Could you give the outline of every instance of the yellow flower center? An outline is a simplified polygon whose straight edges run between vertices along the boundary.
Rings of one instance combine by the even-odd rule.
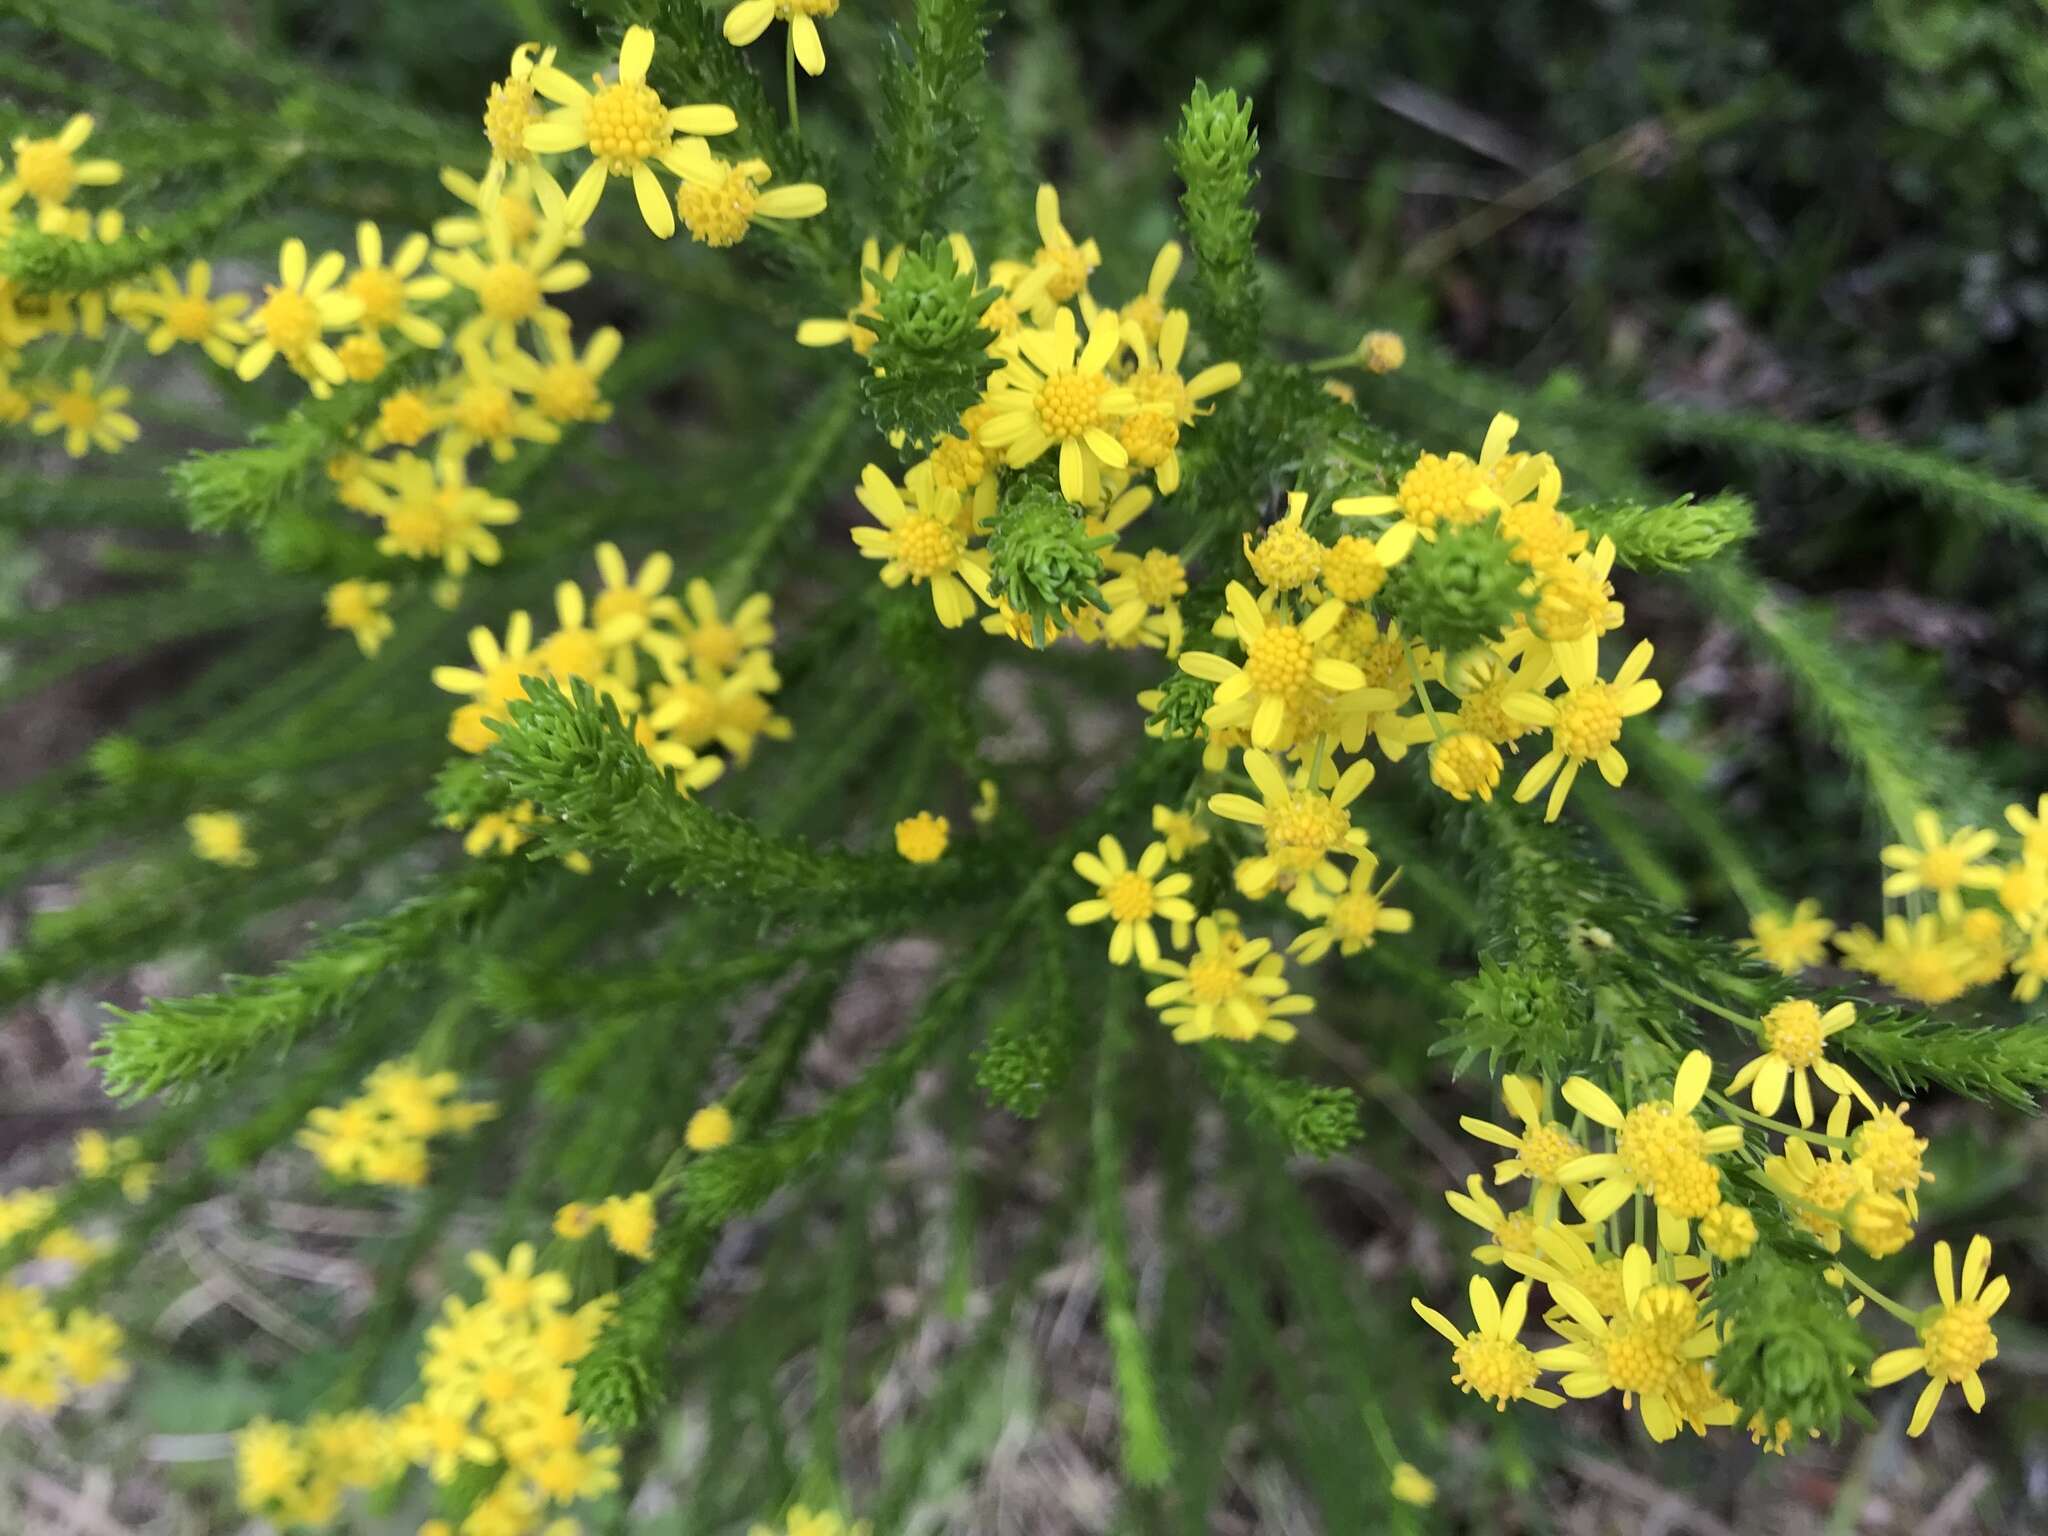
[[[497,207],[497,213],[502,222],[507,238],[515,248],[524,245],[538,229],[540,217],[537,207],[526,195],[508,195],[501,197]]]
[[[1915,1189],[1921,1183],[1922,1155],[1928,1143],[1915,1135],[1896,1110],[1887,1107],[1858,1128],[1851,1137],[1851,1153],[1856,1164],[1869,1174],[1875,1187],[1888,1192],[1904,1192]]]
[[[1455,798],[1465,799],[1476,793],[1488,798],[1500,779],[1503,765],[1498,749],[1479,735],[1467,731],[1454,734],[1436,743],[1431,749],[1430,768],[1432,782]]]
[[[1474,1333],[1455,1349],[1453,1358],[1457,1369],[1454,1381],[1463,1388],[1499,1405],[1522,1397],[1535,1385],[1540,1371],[1533,1352],[1516,1340],[1485,1337]]]
[[[1064,303],[1075,297],[1085,285],[1089,270],[1085,257],[1077,246],[1069,244],[1060,247],[1040,247],[1036,254],[1034,266],[1052,268],[1045,286],[1045,293],[1056,302]]]
[[[1000,337],[1011,337],[1021,328],[1022,319],[1015,307],[1005,295],[996,299],[985,309],[980,318],[982,327]]]
[[[1520,1141],[1518,1156],[1531,1176],[1538,1179],[1549,1179],[1558,1168],[1580,1155],[1581,1149],[1572,1137],[1556,1124],[1545,1123],[1526,1130]]]
[[[1629,1176],[1652,1195],[1661,1195],[1666,1187],[1677,1187],[1689,1182],[1696,1166],[1705,1164],[1704,1134],[1691,1114],[1679,1114],[1667,1100],[1637,1105],[1627,1113],[1617,1139],[1617,1151]]]
[[[1601,632],[1609,615],[1612,593],[1611,584],[1578,567],[1566,565],[1556,569],[1545,579],[1535,619],[1536,627],[1545,638],[1557,642],[1567,642]]]
[[[1111,918],[1118,923],[1149,919],[1154,912],[1154,885],[1152,880],[1131,869],[1113,878],[1101,893],[1109,905]]]
[[[1268,852],[1288,868],[1303,871],[1314,867],[1326,854],[1342,846],[1351,828],[1349,813],[1325,796],[1311,792],[1291,795],[1286,802],[1268,807],[1265,828]]]
[[[1482,484],[1476,465],[1462,455],[1446,457],[1425,453],[1402,478],[1396,494],[1404,518],[1424,529],[1434,528],[1440,520],[1456,525],[1475,521],[1479,515],[1466,506],[1468,496]]]
[[[657,92],[645,84],[620,81],[599,88],[589,103],[586,128],[590,151],[615,176],[626,175],[668,146],[671,136],[666,110]]]
[[[1199,1003],[1219,1004],[1228,1000],[1240,990],[1242,974],[1229,958],[1220,953],[1205,952],[1198,955],[1189,963],[1187,979],[1192,997]]]
[[[431,497],[400,503],[390,511],[385,520],[386,531],[397,550],[409,558],[420,558],[440,554],[446,537],[447,524],[437,501]]]
[[[327,604],[330,620],[337,625],[352,628],[361,626],[375,617],[377,610],[360,582],[342,582],[330,591]]]
[[[1576,531],[1570,521],[1554,509],[1538,502],[1521,502],[1503,509],[1499,516],[1498,535],[1511,546],[1510,556],[1540,572],[1550,573],[1559,570],[1580,539],[1574,539]]]
[[[1922,883],[1928,888],[1938,892],[1959,889],[1966,867],[1966,862],[1951,845],[1941,844],[1926,850],[1918,866],[1918,872]]]
[[[1459,716],[1462,723],[1490,743],[1510,743],[1529,733],[1534,728],[1507,715],[1501,704],[1507,693],[1508,675],[1497,671],[1483,686],[1460,698]]]
[[[1349,603],[1364,603],[1373,598],[1385,583],[1387,571],[1378,558],[1373,541],[1356,535],[1346,535],[1321,553],[1322,576],[1332,596]]]
[[[589,417],[599,403],[600,395],[596,380],[579,363],[561,362],[549,366],[542,372],[534,391],[535,402],[544,414],[556,421],[576,421]]]
[[[689,647],[693,655],[710,665],[723,670],[729,669],[737,663],[744,648],[739,633],[732,626],[720,621],[715,620],[696,626],[689,635]]]
[[[943,520],[926,513],[915,513],[905,519],[896,530],[897,557],[916,580],[926,580],[955,569],[960,551],[958,536]]]
[[[1125,305],[1119,315],[1123,321],[1135,323],[1149,345],[1156,347],[1166,316],[1165,306],[1146,292]]]
[[[594,632],[587,629],[560,630],[547,641],[546,659],[549,669],[562,677],[596,678],[604,669],[604,652]]]
[[[531,157],[524,145],[524,133],[534,118],[533,111],[535,92],[530,80],[508,79],[492,86],[483,116],[484,130],[494,158],[511,163],[521,163]]]
[[[599,628],[607,627],[617,618],[629,616],[645,621],[649,612],[649,599],[632,586],[606,587],[595,596],[592,610],[595,623]]]
[[[1178,374],[1154,367],[1140,371],[1130,380],[1130,386],[1141,408],[1160,408],[1176,422],[1192,418],[1194,404],[1188,397],[1185,383]]]
[[[1777,1004],[1764,1015],[1762,1023],[1764,1037],[1771,1052],[1795,1070],[1811,1068],[1822,1059],[1824,1044],[1820,1011],[1811,1001],[1800,999]]]
[[[513,429],[516,403],[509,390],[494,384],[481,383],[468,386],[457,399],[454,409],[455,418],[463,429],[481,440],[492,441],[508,437]]]
[[[1175,555],[1164,550],[1155,549],[1147,552],[1130,573],[1140,599],[1151,607],[1164,608],[1187,591],[1186,571],[1182,561]]]
[[[1299,697],[1310,686],[1314,654],[1313,648],[1294,625],[1269,624],[1260,635],[1249,643],[1243,667],[1256,691],[1285,698]]]
[[[1110,389],[1109,380],[1100,373],[1069,372],[1048,378],[1037,395],[1036,410],[1044,431],[1055,440],[1078,438],[1088,430],[1102,425],[1100,402]]]
[[[1272,525],[1248,558],[1254,571],[1264,585],[1285,590],[1297,589],[1315,578],[1321,568],[1323,547],[1296,522],[1285,521]]]
[[[61,203],[70,193],[74,185],[75,167],[71,152],[56,138],[25,141],[16,147],[15,174],[29,193],[41,203]]]
[[[433,427],[433,412],[423,397],[414,390],[401,390],[386,398],[379,408],[378,430],[387,441],[400,446],[414,446],[422,440]]]
[[[487,268],[478,286],[479,303],[487,315],[503,322],[515,324],[529,318],[541,308],[543,297],[539,280],[529,268],[517,261],[496,262]]]
[[[212,305],[207,298],[187,295],[171,303],[164,312],[164,322],[173,335],[182,341],[193,343],[205,340],[212,332],[214,324]]]
[[[1921,1341],[1928,1354],[1927,1369],[1929,1375],[1951,1382],[1960,1382],[1997,1355],[1998,1346],[1989,1321],[1979,1304],[1959,1303],[1943,1309],[1939,1317],[1921,1331]]]
[[[1342,941],[1371,945],[1376,937],[1383,905],[1377,897],[1367,892],[1352,892],[1337,900],[1329,914],[1326,922]]]
[[[87,390],[67,390],[55,396],[51,403],[52,410],[67,428],[75,430],[89,430],[100,421],[101,409],[97,399]]]
[[[376,335],[366,332],[353,335],[345,339],[336,351],[350,379],[361,382],[376,378],[384,369],[388,361],[387,349]]]
[[[1648,1393],[1662,1391],[1676,1378],[1683,1363],[1675,1344],[1662,1327],[1626,1320],[1616,1325],[1609,1334],[1605,1353],[1607,1374],[1615,1389],[1627,1393]]]
[[[1623,719],[1614,687],[1606,681],[1596,681],[1586,687],[1569,692],[1558,702],[1558,719],[1554,729],[1556,746],[1570,757],[1583,760],[1595,759],[1614,746],[1621,734]]]
[[[753,176],[737,167],[729,168],[722,184],[712,188],[685,181],[677,190],[677,215],[696,240],[718,249],[736,244],[746,235],[760,198]]]
[[[962,437],[946,436],[939,440],[931,456],[935,480],[942,489],[965,491],[979,484],[987,472],[987,457],[978,446]]]
[[[1142,409],[1126,417],[1119,427],[1118,439],[1133,463],[1142,468],[1157,468],[1177,449],[1179,426],[1166,412],[1153,409]]]
[[[393,323],[402,312],[404,297],[402,281],[388,268],[373,267],[360,269],[350,277],[345,291],[362,305],[362,321],[366,326],[375,327]]]
[[[319,314],[313,302],[293,288],[268,287],[268,296],[252,318],[256,327],[280,352],[290,355],[302,351],[320,334],[321,324]]]

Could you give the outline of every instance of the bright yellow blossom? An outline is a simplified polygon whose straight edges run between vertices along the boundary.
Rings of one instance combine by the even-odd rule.
[[[894,840],[899,855],[909,862],[923,864],[936,862],[946,851],[949,839],[950,825],[948,818],[921,810],[916,815],[897,822],[894,828]]]
[[[727,42],[741,48],[757,40],[773,21],[782,20],[789,26],[789,42],[796,60],[809,76],[821,76],[826,62],[817,18],[836,15],[841,0],[737,0],[726,16],[722,31]]]
[[[1962,892],[1967,889],[1996,890],[2002,877],[1995,866],[1981,861],[1996,845],[1996,834],[1982,828],[1962,827],[1951,837],[1944,837],[1940,818],[1931,810],[1921,809],[1912,816],[1913,833],[1918,845],[1890,844],[1880,851],[1881,861],[1893,871],[1884,880],[1882,893],[1890,898],[1924,890],[1936,896],[1941,916],[1951,924],[1962,918]]]
[[[1108,953],[1112,965],[1128,964],[1134,955],[1142,966],[1154,967],[1162,957],[1152,921],[1160,917],[1175,925],[1193,923],[1197,913],[1183,895],[1193,882],[1187,873],[1160,874],[1168,861],[1165,843],[1155,842],[1146,847],[1135,866],[1129,863],[1119,840],[1105,833],[1095,850],[1075,854],[1072,867],[1085,880],[1097,887],[1098,895],[1068,907],[1067,921],[1082,926],[1108,920],[1113,924]]]
[[[1915,1438],[1925,1430],[1949,1385],[1959,1385],[1972,1412],[1981,1411],[1986,1397],[1979,1372],[1982,1365],[1997,1357],[1998,1343],[1990,1323],[2011,1292],[2003,1275],[1986,1283],[1991,1257],[1990,1240],[1980,1235],[1971,1238],[1958,1280],[1951,1247],[1945,1240],[1935,1243],[1933,1266],[1940,1302],[1920,1315],[1918,1346],[1888,1352],[1871,1363],[1870,1380],[1873,1387],[1888,1386],[1916,1372],[1925,1372],[1929,1379],[1917,1401],[1907,1430]]]
[[[132,395],[126,387],[97,388],[89,369],[75,368],[67,386],[46,393],[44,408],[30,419],[30,429],[40,436],[62,432],[66,454],[79,459],[91,449],[109,453],[118,452],[138,438],[140,429],[134,419],[122,410]]]

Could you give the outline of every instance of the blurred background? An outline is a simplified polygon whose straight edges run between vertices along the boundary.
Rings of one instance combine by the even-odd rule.
[[[2048,558],[2041,540],[1761,448],[1748,434],[1696,430],[1685,411],[1831,426],[2033,485],[2048,480],[2048,427],[2039,362],[2048,314],[2048,9],[2036,0],[1689,1],[1523,0],[1475,8],[1420,0],[1014,0],[991,48],[1041,172],[1061,186],[1073,227],[1102,235],[1111,289],[1134,289],[1173,218],[1165,137],[1197,76],[1255,99],[1274,345],[1302,358],[1341,350],[1372,326],[1409,338],[1410,367],[1360,386],[1360,407],[1418,443],[1475,448],[1493,408],[1523,417],[1523,443],[1556,451],[1570,491],[1743,489],[1759,506],[1752,561],[1778,592],[1810,599],[1860,648],[1886,700],[1928,712],[1989,783],[2029,800],[2048,782]],[[1768,1459],[1736,1437],[1653,1450],[1617,1416],[1492,1415],[1390,1375],[1384,1401],[1394,1437],[1429,1465],[1481,1468],[1421,1517],[1423,1529],[1571,1533],[1961,1533],[2048,1529],[2048,1356],[2038,1324],[2048,1237],[2037,1212],[2048,1132],[2009,1111],[1929,1101],[1942,1222],[1991,1234],[2019,1294],[1982,1419],[1951,1410],[1909,1445],[1895,1399],[1872,1429]],[[147,1365],[102,1416],[0,1420],[0,1530],[32,1536],[237,1532],[223,1431],[276,1406],[281,1364],[330,1349],[376,1297],[354,1247],[390,1224],[376,1208],[328,1200],[302,1166],[265,1165],[235,1193],[197,1205],[139,1263],[127,1313],[156,1320]],[[1876,826],[1839,758],[1798,719],[1785,680],[1743,647],[1739,620],[1640,580],[1628,590],[1631,628],[1656,640],[1671,713],[1669,759],[1647,772],[1752,851],[1761,880],[1847,921],[1876,921]],[[220,635],[120,633],[118,599],[149,572],[146,552],[109,568],[97,533],[0,515],[0,790],[41,778],[209,669]],[[912,1529],[1051,1533],[1117,1530],[1104,1347],[1087,1314],[1093,1278],[1081,1254],[1048,1269],[1015,1315],[1009,1366],[927,1473]],[[166,17],[230,33],[466,125],[518,40],[585,33],[581,17],[546,0],[436,0],[433,5],[166,0]],[[1414,1136],[1477,1105],[1430,1060],[1426,999],[1361,1074],[1378,1087],[1363,1155],[1300,1173],[1302,1193],[1365,1286],[1456,1263],[1464,1237],[1430,1192],[1466,1151],[1392,1181],[1375,1166],[1417,1156]],[[211,972],[188,943],[123,975],[45,991],[0,1027],[0,1188],[57,1180],[77,1129],[116,1124],[86,1059],[100,1000],[179,990]],[[643,442],[802,380],[718,364],[793,319],[768,299],[701,338],[690,383],[647,405]],[[0,96],[9,126],[100,106],[90,68],[35,26],[34,7],[0,3]],[[810,1072],[843,1082],[928,963],[909,945],[860,971]],[[950,1096],[915,1101],[872,1214],[877,1242],[917,1228],[922,1180],[944,1182]],[[1276,1469],[1250,1457],[1216,1531],[1335,1531]],[[422,224],[440,208],[430,172],[396,183],[309,185],[337,245],[357,210]],[[683,1531],[703,1425],[681,1415],[633,1531]],[[862,91],[877,0],[847,0],[816,111]],[[1669,859],[1663,875],[1708,928],[1739,934],[1747,916],[1716,864]],[[1364,1426],[1334,1431],[1316,1452],[1374,1522],[1385,1474]],[[266,404],[231,389],[146,445],[155,453],[232,439]],[[105,602],[114,633],[57,636],[107,658],[49,671],[35,614]],[[7,867],[0,936],[78,899],[71,880]],[[889,1379],[850,1437],[877,1440],[921,1385]],[[625,270],[587,310],[649,324]],[[766,1236],[730,1255],[734,1292],[760,1288]],[[165,521],[123,545],[168,553],[193,547]],[[449,1211],[450,1233],[482,1240],[494,1211]],[[118,494],[147,500],[153,471],[124,461]],[[273,927],[237,958],[279,952],[294,935]],[[441,746],[431,730],[406,771],[428,774]],[[51,100],[50,71],[75,80],[78,99]],[[254,230],[247,251],[260,264],[277,230]]]

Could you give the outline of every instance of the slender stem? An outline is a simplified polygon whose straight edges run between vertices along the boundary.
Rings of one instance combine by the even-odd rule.
[[[1416,665],[1413,650],[1404,644],[1404,661],[1418,697],[1437,741],[1445,740],[1448,734],[1440,721],[1429,696],[1427,686]]]
[[[1342,353],[1309,362],[1303,365],[1305,371],[1316,373],[1335,371],[1355,366],[1359,363],[1358,350],[1354,349]]]
[[[1920,1325],[1920,1318],[1864,1281],[1845,1264],[1837,1262],[1835,1267],[1857,1290],[1917,1332]]]
[[[1787,1136],[1846,1151],[1852,1150],[1846,1139],[1799,1127],[1744,1109],[1740,1104],[1718,1091],[1709,1088],[1706,1096],[1725,1110],[1760,1127],[1776,1131]]]
[[[793,25],[785,28],[785,70],[787,97],[792,140],[800,143],[801,136],[796,85],[796,62]]]
[[[1652,978],[1673,994],[1730,1022],[1753,1034],[1759,1028],[1757,1020],[1736,1013],[1660,975]]]

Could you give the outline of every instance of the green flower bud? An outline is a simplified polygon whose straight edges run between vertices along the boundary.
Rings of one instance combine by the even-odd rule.
[[[1435,542],[1418,542],[1404,561],[1393,569],[1380,598],[1388,610],[1402,621],[1404,628],[1433,646],[1455,655],[1498,636],[1526,605],[1527,568],[1512,559],[1508,545],[1499,538],[1492,518],[1464,527],[1439,524]]]
[[[988,543],[993,589],[1016,611],[1030,618],[1035,641],[1042,643],[1044,625],[1069,623],[1069,615],[1083,606],[1106,607],[1099,588],[1102,571],[1099,551],[1114,542],[1109,536],[1090,537],[1079,513],[1054,489],[1032,478],[1016,480],[1001,505]]]
[[[863,381],[863,393],[872,417],[885,433],[902,433],[918,444],[957,429],[961,414],[978,401],[997,361],[985,351],[991,337],[980,319],[1000,290],[977,288],[975,274],[959,270],[950,246],[928,235],[915,248],[904,253],[893,278],[871,270],[864,275],[877,288],[876,315],[868,323],[877,338],[866,356],[872,371]]]

